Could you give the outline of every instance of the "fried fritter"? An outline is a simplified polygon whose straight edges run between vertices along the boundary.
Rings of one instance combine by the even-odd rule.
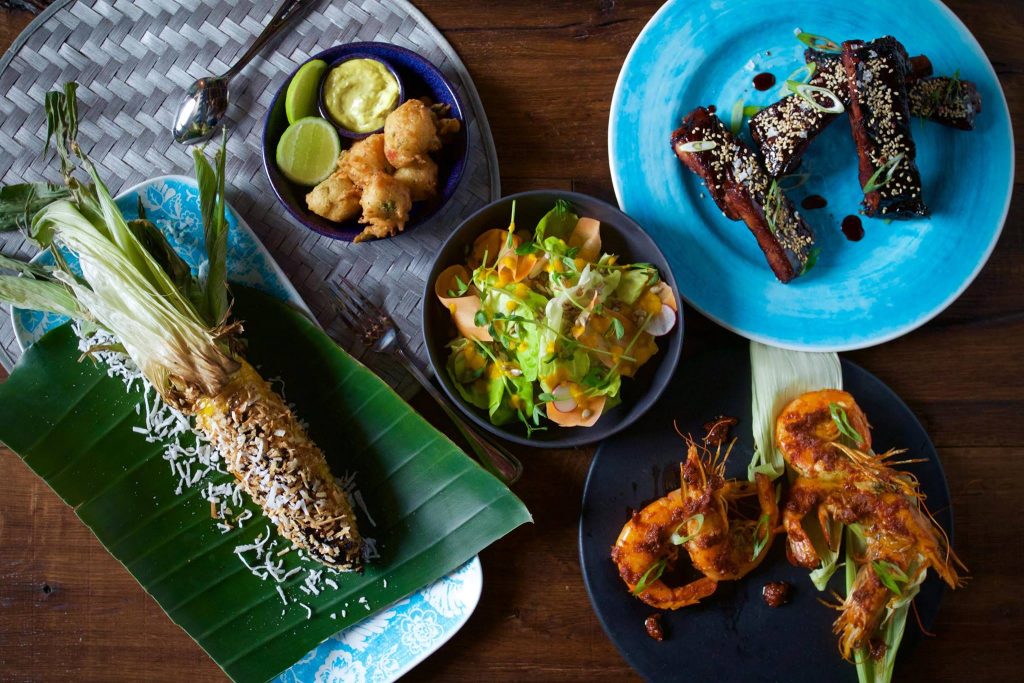
[[[438,166],[428,157],[421,161],[398,169],[394,173],[394,178],[408,187],[413,202],[431,199],[437,195],[438,175]]]
[[[454,118],[445,118],[439,118],[437,128],[439,137],[441,138],[442,142],[446,142],[448,138],[452,137],[461,130],[461,121]]]
[[[341,222],[349,220],[357,216],[360,211],[360,191],[347,176],[340,172],[336,172],[320,183],[306,195],[306,202],[309,209],[313,212],[331,221]]]
[[[368,226],[355,238],[355,242],[392,236],[403,230],[407,220],[412,201],[409,188],[387,173],[375,173],[364,186],[360,202],[362,213],[360,221]]]
[[[428,153],[437,151],[442,147],[437,128],[437,118],[429,108],[420,100],[410,99],[388,115],[385,121],[384,132],[384,147],[387,161],[397,168],[405,167],[429,159]]]
[[[352,182],[361,187],[365,186],[373,175],[380,172],[391,173],[393,170],[385,155],[385,145],[384,134],[379,133],[367,137],[354,143],[347,151],[343,151],[338,161],[338,171],[346,175]]]

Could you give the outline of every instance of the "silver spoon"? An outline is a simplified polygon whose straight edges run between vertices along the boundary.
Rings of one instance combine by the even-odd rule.
[[[265,28],[248,49],[227,72],[220,76],[209,76],[201,78],[191,85],[175,116],[172,131],[176,142],[189,145],[207,141],[212,137],[219,127],[229,105],[228,84],[271,39],[307,6],[316,0],[285,0]]]

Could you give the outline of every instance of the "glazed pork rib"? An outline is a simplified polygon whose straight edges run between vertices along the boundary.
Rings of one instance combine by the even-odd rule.
[[[858,154],[860,184],[865,190],[863,204],[865,215],[905,219],[928,214],[923,200],[921,179],[916,163],[916,147],[912,137],[906,74],[911,70],[905,50],[895,38],[887,36],[870,42],[848,41],[843,43],[842,60],[846,73],[850,96],[849,117]]]
[[[755,114],[749,121],[749,128],[753,139],[760,149],[767,172],[774,177],[787,175],[795,171],[799,165],[803,154],[813,139],[823,131],[839,114],[819,111],[803,98],[796,95],[789,95]],[[846,94],[845,77],[839,78],[842,65],[838,63],[838,68],[817,68],[808,84],[830,90],[847,106],[848,98]]]
[[[762,166],[753,152],[735,137],[717,117],[706,108],[698,107],[686,116],[680,128],[673,132],[671,142],[676,155],[685,166],[702,178],[710,194],[725,216],[733,220],[742,220],[754,235],[776,277],[786,284],[805,271],[814,242],[813,232]],[[700,151],[687,147],[687,143],[702,143]]]
[[[957,78],[937,77],[917,80],[909,86],[908,94],[911,115],[963,130],[973,130],[975,118],[981,111],[981,97],[974,83]]]
[[[753,116],[749,122],[752,137],[760,149],[766,170],[775,177],[791,174],[796,170],[807,147],[828,125],[840,115],[816,110],[804,99],[795,95],[790,95],[767,107]],[[805,61],[815,67],[814,74],[809,81],[810,85],[827,89],[836,95],[845,107],[849,107],[850,99],[845,70],[840,55],[809,49],[805,53]],[[908,79],[919,79],[931,74],[932,66],[927,57],[922,55],[910,58],[911,70],[908,74]]]

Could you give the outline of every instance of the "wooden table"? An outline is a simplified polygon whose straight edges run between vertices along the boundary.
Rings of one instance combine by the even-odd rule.
[[[936,636],[901,661],[902,679],[927,681],[1019,681],[1019,646],[1024,640],[1024,592],[1019,585],[1024,548],[1024,514],[1016,508],[1024,499],[1024,236],[1024,202],[1020,182],[999,247],[978,279],[954,305],[924,328],[881,347],[849,354],[850,358],[874,372],[906,400],[931,433],[949,477],[957,520],[957,551],[973,572],[968,588],[946,595],[935,629]],[[613,200],[607,163],[606,132],[609,102],[619,68],[633,40],[657,7],[658,2],[539,0],[499,3],[468,0],[421,0],[419,4],[458,50],[475,79],[490,118],[507,193],[530,188],[571,188]],[[120,565],[104,551],[72,512],[9,451],[0,448],[0,680],[153,681],[224,681],[223,675],[182,630],[173,625]],[[589,450],[522,453],[527,473],[515,488],[535,515],[535,524],[517,531],[483,552],[485,590],[475,615],[453,640],[409,675],[411,680],[632,680],[636,678],[601,630],[585,593],[577,557],[577,523],[583,482],[593,452]],[[999,75],[1013,112],[1024,113],[1024,11],[998,0],[958,0],[949,3],[983,44]],[[736,338],[688,310],[686,353]],[[0,48],[6,48],[31,17],[0,10]],[[680,667],[700,650],[695,642],[680,652]]]

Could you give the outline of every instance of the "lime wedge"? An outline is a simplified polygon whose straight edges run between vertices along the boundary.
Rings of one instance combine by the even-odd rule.
[[[285,97],[285,110],[288,122],[291,124],[303,118],[318,115],[318,102],[320,81],[328,65],[323,60],[312,60],[301,67],[289,83]]]
[[[324,119],[313,116],[300,119],[285,130],[281,137],[276,150],[276,160],[279,170],[291,181],[304,186],[313,186],[325,179],[335,170],[337,159],[341,152],[339,136],[333,125]]]

